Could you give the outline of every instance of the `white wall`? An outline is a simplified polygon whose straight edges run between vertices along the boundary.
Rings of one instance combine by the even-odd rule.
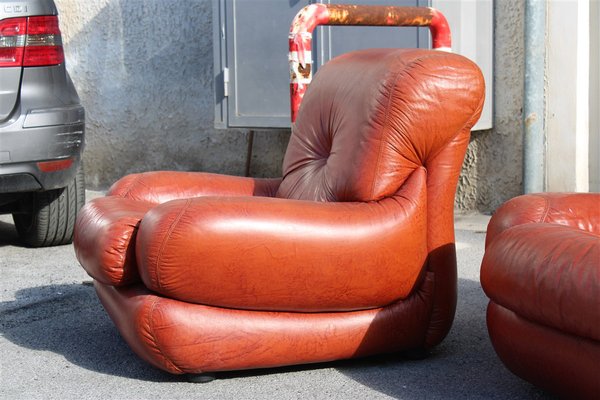
[[[473,129],[474,131],[490,129],[493,127],[493,104],[494,100],[493,75],[493,55],[494,41],[493,30],[494,26],[493,15],[493,0],[431,0],[432,7],[441,11],[447,19],[452,32],[452,51],[462,55],[476,62],[481,69],[485,79],[486,84],[485,101],[481,116]],[[348,4],[353,1],[348,0]]]
[[[600,0],[593,0],[590,4],[590,69],[589,73],[590,77],[590,124],[589,165],[590,191],[600,192]]]
[[[589,190],[589,139],[590,135],[589,114],[589,62],[590,22],[588,1],[568,0],[570,1],[548,1],[547,51],[547,66],[546,76],[547,80],[546,103],[546,191],[573,192],[584,192]]]

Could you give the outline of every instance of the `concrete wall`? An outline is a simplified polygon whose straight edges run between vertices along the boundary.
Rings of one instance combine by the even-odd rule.
[[[456,202],[457,208],[492,212],[505,201],[522,193],[522,144],[523,140],[522,127],[523,88],[524,76],[524,2],[520,0],[494,1],[494,126],[492,130],[473,132],[460,179]]]
[[[69,70],[87,111],[86,177],[90,188],[102,190],[125,173],[158,169],[200,170],[243,175],[246,163],[247,135],[244,131],[213,129],[212,40],[211,0],[172,1],[168,0],[55,0],[61,14],[61,25]],[[523,6],[521,0],[494,1],[495,54],[495,105],[494,128],[488,131],[474,132],[459,185],[456,204],[458,208],[491,212],[507,199],[521,193],[522,161],[521,107],[523,74]],[[278,176],[289,133],[285,131],[256,132],[251,172],[255,176]]]
[[[86,149],[84,159],[88,186],[93,189],[104,189],[121,176],[133,172],[160,169],[197,170],[243,175],[245,171],[247,148],[247,133],[243,131],[213,129],[212,44],[212,8],[210,0],[173,1],[169,0],[55,0],[59,11],[68,69],[87,112]],[[257,132],[255,137],[254,156],[251,173],[262,176],[278,176],[289,133],[281,132]]]

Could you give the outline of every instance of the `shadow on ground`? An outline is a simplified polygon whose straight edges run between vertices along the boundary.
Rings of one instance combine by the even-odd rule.
[[[18,346],[35,350],[48,351],[62,355],[75,365],[101,373],[151,381],[171,381],[177,378],[151,367],[136,357],[120,336],[99,302],[92,286],[87,284],[53,285],[25,289],[18,292],[14,301],[0,303],[0,334]]]
[[[432,350],[428,358],[421,360],[404,360],[388,355],[358,361],[339,367],[340,371],[354,380],[372,389],[395,398],[412,399],[423,398],[423,388],[426,388],[427,399],[467,398],[472,399],[552,399],[553,397],[515,376],[507,370],[498,358],[489,339],[485,319],[485,314],[488,301],[478,281],[459,279],[459,290],[456,317],[450,332],[443,342]]]
[[[0,247],[9,246],[9,245],[14,246],[21,246],[18,237],[17,232],[13,224],[9,222],[6,222],[7,218],[8,217],[4,216],[2,221],[0,221]]]

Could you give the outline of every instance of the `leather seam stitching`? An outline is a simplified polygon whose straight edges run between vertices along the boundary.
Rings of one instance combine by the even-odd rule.
[[[156,260],[154,269],[155,273],[157,287],[162,290],[163,289],[161,284],[159,268],[160,260],[162,257],[167,242],[176,226],[183,215],[192,201],[188,198],[184,206],[182,207],[177,216],[171,224],[167,232],[162,241]]]
[[[550,205],[548,199],[544,196],[539,195],[535,195],[543,200],[545,205],[544,210],[542,214],[541,218],[539,222],[541,223],[545,222],[547,217],[549,213]]]
[[[465,127],[469,125],[472,122],[473,118],[477,113],[475,111],[471,116],[456,132],[443,146],[440,146],[440,148],[435,154],[430,156],[429,159],[433,160],[441,153],[445,150],[448,145],[452,142],[464,131]],[[485,100],[485,92],[480,100],[478,105],[475,110],[482,108]],[[464,156],[461,165],[461,167],[464,162]],[[425,165],[424,166],[426,169]]]
[[[380,138],[382,138],[386,130],[389,126],[389,122],[390,107],[392,100],[392,96],[395,91],[401,76],[408,74],[407,70],[416,64],[428,59],[438,57],[440,54],[428,54],[412,60],[405,65],[402,71],[397,72],[394,78],[394,83],[390,91],[386,108],[385,120],[379,132]],[[381,140],[379,146],[375,171],[371,187],[371,193],[370,197],[373,198],[375,190],[375,186],[378,175],[379,177],[380,162],[384,140]],[[454,139],[462,129],[462,127],[452,138],[450,141]]]
[[[153,298],[148,315],[147,323],[149,328],[149,333],[155,348],[163,359],[165,363],[166,363],[177,371],[182,372],[182,370],[169,359],[164,353],[161,349],[156,339],[154,321],[154,313],[157,306],[160,301],[160,298]]]
[[[142,174],[138,174],[134,180],[128,185],[125,191],[121,196],[121,197],[125,198],[125,197],[129,198],[128,196],[129,194],[132,190],[135,185],[141,180]]]
[[[372,199],[374,196],[375,189],[377,177],[379,176],[380,164],[381,157],[383,145],[383,137],[385,130],[389,125],[389,116],[393,94],[396,88],[398,82],[399,76],[405,72],[406,68],[401,71],[397,72],[394,78],[394,83],[389,93],[385,113],[384,122],[378,134],[380,140],[375,170],[371,186],[371,191],[370,198]],[[414,61],[406,65],[406,67],[411,66]]]

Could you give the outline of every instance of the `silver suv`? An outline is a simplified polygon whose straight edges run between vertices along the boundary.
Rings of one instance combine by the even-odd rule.
[[[78,212],[85,200],[85,192],[81,156],[84,146],[85,114],[74,86],[66,70],[56,7],[52,0],[0,0],[0,213],[11,213],[20,238],[26,245],[34,247],[68,244],[72,241],[74,223]]]

